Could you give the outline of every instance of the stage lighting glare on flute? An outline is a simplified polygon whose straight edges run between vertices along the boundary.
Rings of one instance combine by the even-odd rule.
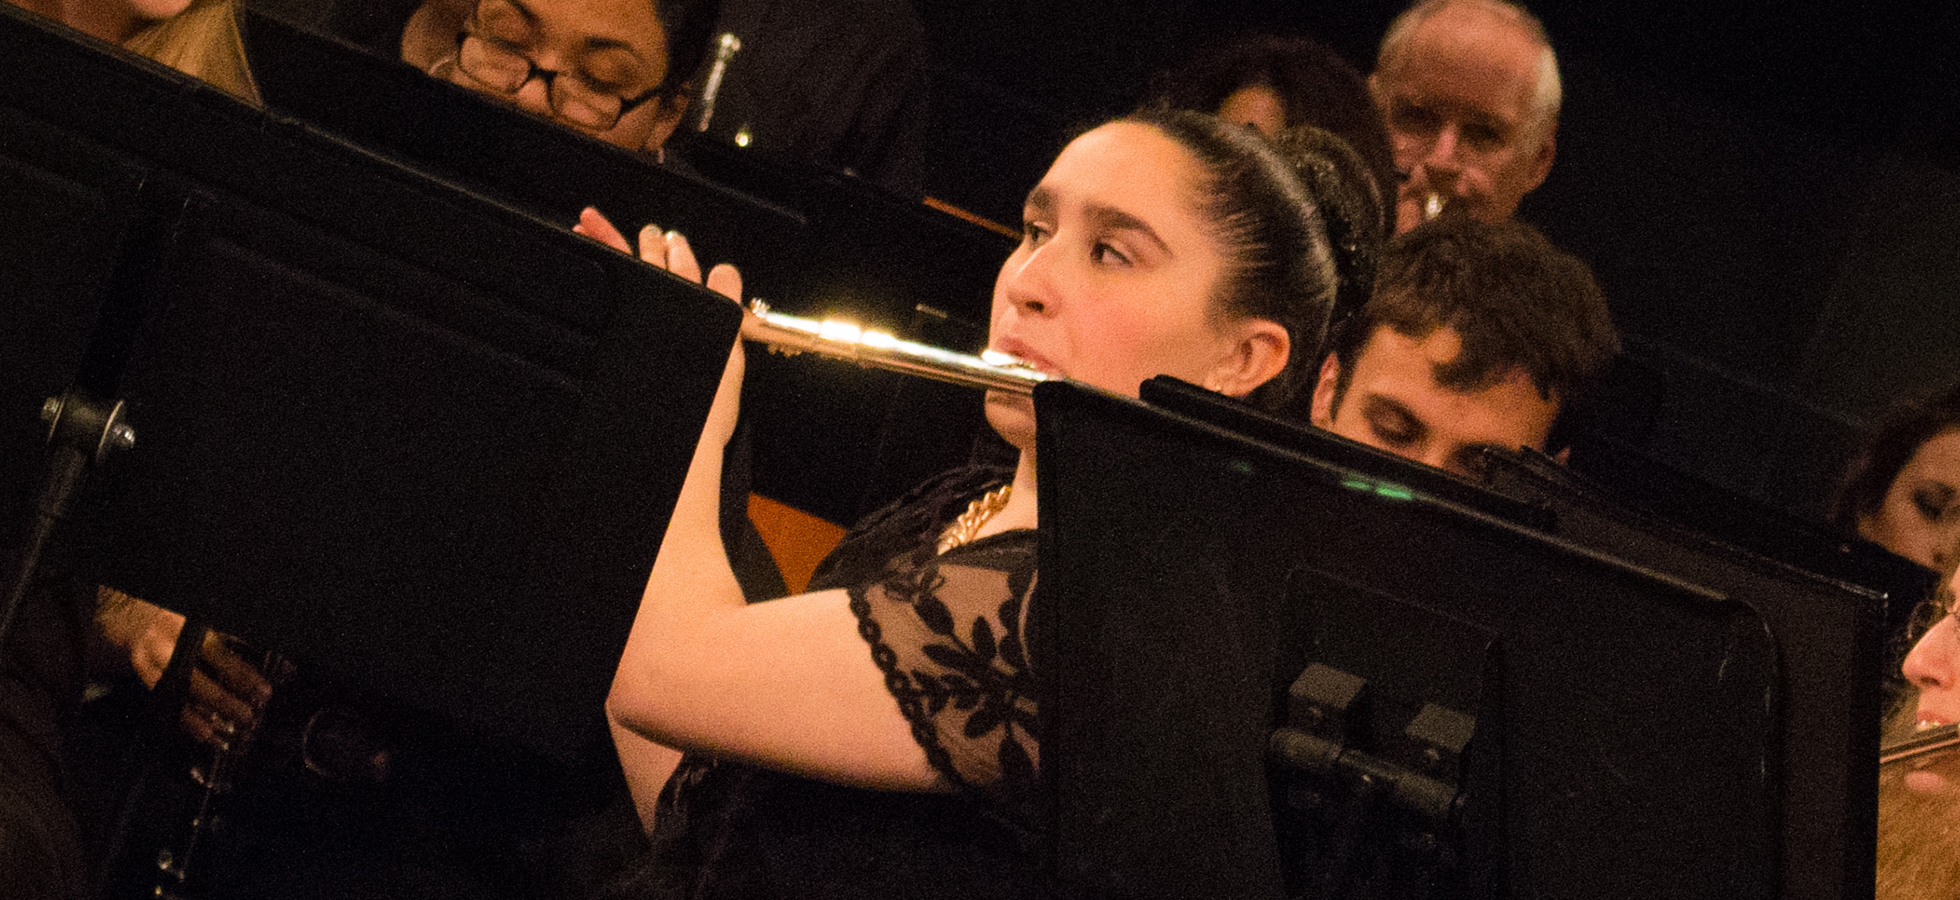
[[[1012,357],[989,350],[977,357],[896,338],[887,332],[867,331],[854,324],[839,320],[818,320],[775,312],[763,300],[754,300],[742,329],[743,337],[785,352],[809,352],[828,357],[847,359],[869,367],[910,374],[959,385],[1029,395],[1035,385],[1050,377]]]

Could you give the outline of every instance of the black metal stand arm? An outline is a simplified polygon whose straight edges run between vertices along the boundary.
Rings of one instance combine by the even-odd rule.
[[[123,403],[98,401],[80,390],[72,388],[62,396],[46,400],[41,417],[48,426],[49,453],[31,519],[13,578],[9,582],[4,609],[0,609],[0,659],[4,659],[6,638],[21,603],[33,585],[42,556],[60,524],[69,515],[91,469],[119,451],[134,446],[135,429],[123,419]]]

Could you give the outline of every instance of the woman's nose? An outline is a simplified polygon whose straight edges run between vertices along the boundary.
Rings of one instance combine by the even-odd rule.
[[[1902,675],[1922,691],[1952,689],[1955,685],[1956,663],[1960,663],[1960,642],[1956,642],[1956,628],[1952,616],[1948,615],[1941,619],[1915,644],[1902,666]]]
[[[511,97],[512,104],[525,111],[536,115],[551,116],[549,78],[534,76],[520,86]]]
[[[1006,279],[1006,297],[1019,312],[1038,315],[1053,312],[1056,295],[1051,262],[1054,255],[1051,242],[1035,248],[1019,261],[1010,260],[1008,272],[1003,274]]]
[[[1960,503],[1943,512],[1933,531],[1930,558],[1934,569],[1946,571],[1955,556],[1956,542],[1960,540]]]

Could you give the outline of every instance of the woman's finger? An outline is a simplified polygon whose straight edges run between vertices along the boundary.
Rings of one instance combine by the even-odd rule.
[[[710,272],[707,279],[707,287],[738,302],[742,301],[742,280],[739,272],[734,266],[724,263],[715,266]]]
[[[668,269],[669,254],[663,231],[657,225],[649,224],[642,227],[638,235],[639,259],[659,268]]]
[[[666,249],[666,268],[676,275],[698,284],[702,282],[702,271],[687,239],[678,232],[669,231],[660,235],[659,239]]]
[[[593,207],[587,207],[581,211],[578,222],[572,227],[574,232],[596,240],[620,252],[631,254],[632,250],[623,234],[602,214]]]

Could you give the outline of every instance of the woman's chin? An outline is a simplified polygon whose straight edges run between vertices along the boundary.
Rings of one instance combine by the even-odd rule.
[[[1034,447],[1036,427],[1032,398],[1026,395],[1008,393],[1000,391],[988,391],[985,398],[985,412],[988,422],[1001,437],[1019,450],[1029,450]]]

